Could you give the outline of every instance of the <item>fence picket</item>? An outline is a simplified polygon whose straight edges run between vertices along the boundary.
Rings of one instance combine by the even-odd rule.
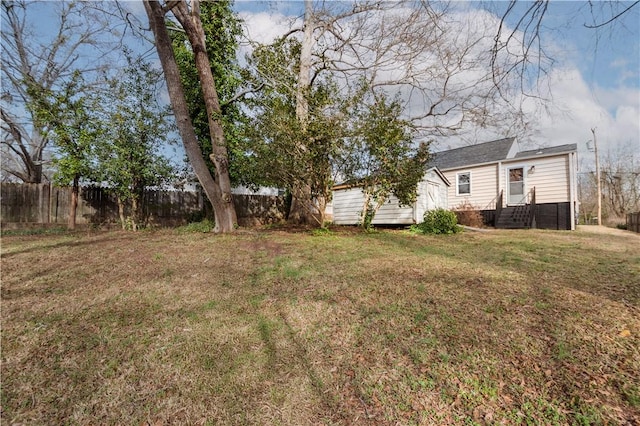
[[[0,183],[0,221],[4,224],[8,223],[51,224],[66,224],[69,212],[70,188],[53,186],[46,184]],[[163,226],[173,226],[186,223],[189,218],[195,215],[205,215],[210,209],[200,193],[183,191],[149,190],[144,192],[142,204],[143,211],[151,224]],[[83,187],[80,192],[80,197],[77,212],[76,224],[106,224],[119,222],[117,198],[103,187]],[[252,195],[234,195],[234,202],[239,220],[248,223],[272,223],[285,219],[285,202],[282,196]]]

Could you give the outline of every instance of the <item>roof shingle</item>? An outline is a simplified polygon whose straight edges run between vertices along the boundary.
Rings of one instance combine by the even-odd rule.
[[[437,167],[442,170],[477,164],[496,162],[506,159],[515,139],[514,137],[507,138],[483,143],[449,150],[435,153],[433,158],[430,164]]]
[[[512,137],[463,147],[434,153],[430,165],[438,167],[440,170],[444,170],[497,162],[509,159],[535,157],[573,152],[577,150],[577,144],[568,144],[518,152],[509,154],[516,139]]]
[[[515,156],[515,158],[520,158],[536,156],[563,153],[568,152],[572,152],[577,150],[577,144],[566,144],[557,146],[541,148],[535,150],[531,150],[518,152]]]

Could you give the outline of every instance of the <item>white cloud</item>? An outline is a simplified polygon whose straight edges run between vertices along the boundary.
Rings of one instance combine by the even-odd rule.
[[[536,142],[550,146],[568,143],[576,143],[582,156],[587,158],[585,166],[590,168],[591,154],[587,153],[587,141],[594,138],[590,129],[595,128],[599,150],[604,153],[608,151],[615,152],[625,146],[637,147],[637,151],[640,152],[640,90],[629,87],[612,89],[599,88],[592,91],[576,68],[570,69],[565,68],[551,73],[548,83],[552,97],[546,110],[530,108],[531,114],[538,114],[537,124],[539,132],[535,139]]]
[[[274,41],[277,37],[281,36],[291,29],[296,24],[301,24],[293,17],[284,15],[278,12],[261,12],[257,13],[245,12],[241,12],[238,16],[242,19],[246,37],[250,40],[263,44],[268,44]]]
[[[621,145],[637,146],[640,153],[640,89],[623,83],[616,88],[591,87],[580,72],[577,63],[581,56],[575,43],[563,40],[549,40],[548,49],[555,56],[562,57],[561,68],[554,69],[540,81],[540,87],[547,88],[541,95],[550,100],[544,103],[540,100],[528,99],[523,104],[529,119],[533,121],[534,136],[516,134],[524,144],[551,146],[576,142],[582,154],[586,153],[586,141],[592,138],[591,128],[596,128],[599,146],[604,150],[614,150]],[[264,13],[242,12],[242,16],[249,39],[267,44],[291,29],[293,25],[300,25],[299,17],[286,16],[278,12]],[[500,21],[497,17],[486,12],[472,9],[458,8],[447,25],[460,28],[457,32],[447,34],[450,39],[450,46],[455,49],[456,42],[482,34],[492,34],[492,28]],[[379,70],[379,77],[410,76],[406,72],[422,71],[428,78],[416,77],[412,84],[419,80],[421,85],[438,84],[438,73],[425,73],[429,63],[434,64],[433,58],[422,58],[422,63],[403,64],[387,62],[385,67]],[[506,129],[467,128],[468,132],[480,142],[505,136]],[[478,79],[487,70],[470,66],[456,76],[470,82]],[[410,107],[418,111],[429,103],[422,94],[414,95],[414,99],[407,99]],[[491,42],[489,38],[477,44],[476,48],[484,51],[486,61],[487,40]],[[619,62],[610,64],[622,71],[626,63]],[[443,142],[442,146],[455,146],[455,140]],[[521,101],[517,95],[513,103]],[[638,78],[637,70],[632,77]],[[406,89],[407,97],[412,92]],[[459,84],[464,87],[464,80]]]

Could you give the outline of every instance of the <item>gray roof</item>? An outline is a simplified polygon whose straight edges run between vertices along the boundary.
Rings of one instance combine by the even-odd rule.
[[[493,141],[439,152],[435,153],[430,165],[435,166],[442,170],[478,164],[497,162],[506,159],[515,139],[513,137]]]
[[[434,153],[429,166],[435,166],[442,170],[458,168],[482,164],[492,163],[519,158],[526,158],[573,152],[577,151],[577,144],[568,144],[518,152],[509,154],[515,141],[513,137],[483,143]]]
[[[577,144],[566,144],[561,146],[548,147],[525,151],[518,152],[515,156],[515,158],[519,158],[539,156],[545,155],[556,154],[571,152],[577,151]]]

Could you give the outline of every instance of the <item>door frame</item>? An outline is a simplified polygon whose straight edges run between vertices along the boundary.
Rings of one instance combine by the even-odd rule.
[[[524,164],[517,165],[505,166],[505,175],[506,197],[506,206],[512,206],[523,205],[527,203],[525,198],[527,193],[526,172],[528,167]],[[511,202],[510,185],[510,170],[514,169],[522,169],[522,194],[518,202]]]

